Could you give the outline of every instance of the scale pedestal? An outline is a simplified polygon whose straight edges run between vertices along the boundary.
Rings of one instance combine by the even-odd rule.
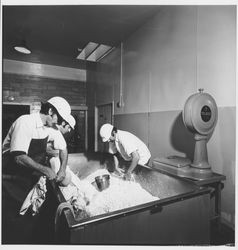
[[[210,178],[213,174],[211,167],[208,162],[207,149],[207,135],[205,135],[195,134],[194,138],[196,142],[195,145],[194,155],[194,159],[192,163],[190,159],[178,156],[170,156],[166,158],[155,158],[153,164],[157,169],[162,169],[168,173],[170,173],[178,176],[192,179],[197,180],[201,180],[205,179]]]

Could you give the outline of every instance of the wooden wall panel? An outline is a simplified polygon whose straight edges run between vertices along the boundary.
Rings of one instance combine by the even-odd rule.
[[[3,101],[9,101],[4,96],[6,91],[10,91],[10,94],[14,96],[14,102],[21,103],[30,103],[36,101],[45,101],[50,98],[54,96],[59,96],[63,97],[72,105],[86,105],[86,83],[84,82],[70,80],[66,80],[47,78],[35,76],[12,74],[3,73],[2,85],[3,95]]]

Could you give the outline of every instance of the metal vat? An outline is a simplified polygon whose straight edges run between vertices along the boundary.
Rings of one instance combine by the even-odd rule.
[[[57,243],[62,244],[119,245],[117,244],[134,245],[205,245],[209,244],[210,236],[210,223],[209,219],[210,205],[210,189],[199,187],[186,180],[161,173],[156,170],[149,167],[137,166],[136,171],[136,181],[151,194],[160,198],[160,200],[101,215],[78,221],[74,217],[74,215],[70,209],[63,210],[57,230]],[[82,154],[69,154],[69,165],[72,170],[85,167],[85,156]],[[64,202],[64,197],[56,185],[54,189],[59,202]]]

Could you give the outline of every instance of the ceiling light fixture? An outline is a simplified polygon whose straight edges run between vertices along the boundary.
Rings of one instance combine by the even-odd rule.
[[[31,52],[31,50],[27,47],[26,42],[25,40],[21,40],[23,41],[18,45],[14,46],[14,49],[19,52],[25,54],[30,54]]]
[[[101,44],[100,44],[92,42],[89,42],[82,50],[76,58],[77,59],[85,60],[94,62],[98,62],[100,60],[114,49],[115,48],[107,45]]]
[[[77,57],[75,58],[77,59],[86,60],[90,55],[98,46],[99,44],[93,42],[89,42],[81,51]]]
[[[112,47],[110,46],[105,45],[101,44],[101,45],[97,47],[97,49],[93,51],[93,52],[87,59],[87,60],[96,62],[97,61],[101,60],[105,55],[106,57],[106,53],[107,55],[110,50],[111,52]]]

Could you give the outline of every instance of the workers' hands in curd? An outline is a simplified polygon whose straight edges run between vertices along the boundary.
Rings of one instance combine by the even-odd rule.
[[[132,179],[132,174],[130,172],[126,172],[123,177],[124,180],[131,181]]]
[[[119,176],[123,176],[125,174],[124,170],[118,167],[118,168],[115,169],[115,174]]]

